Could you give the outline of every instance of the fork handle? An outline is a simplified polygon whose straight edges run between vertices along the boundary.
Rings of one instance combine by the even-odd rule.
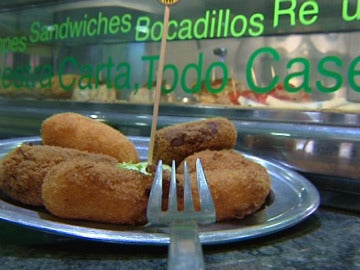
[[[198,232],[198,227],[196,223],[175,223],[170,226],[170,235],[171,239],[169,248],[168,263],[168,268],[166,269],[173,270],[185,270],[183,269],[201,270],[205,269],[203,254]]]

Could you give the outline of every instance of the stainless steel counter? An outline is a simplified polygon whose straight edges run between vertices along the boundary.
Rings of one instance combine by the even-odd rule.
[[[348,211],[342,211],[322,207],[313,215],[296,226],[269,236],[246,241],[223,245],[212,245],[204,247],[205,262],[208,270],[217,269],[226,270],[239,269],[262,270],[279,269],[344,270],[355,270],[360,269],[360,214]],[[11,224],[0,222],[0,269],[10,270],[15,269],[74,269],[124,269],[128,270],[135,269],[157,270],[166,269],[167,248],[163,246],[134,246],[109,244],[72,239],[31,230]]]

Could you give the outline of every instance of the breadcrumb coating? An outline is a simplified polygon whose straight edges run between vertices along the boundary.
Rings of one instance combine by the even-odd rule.
[[[71,161],[63,162],[52,168],[46,176],[42,186],[42,194],[45,206],[50,213],[61,218],[74,219],[120,224],[144,224],[146,221],[146,210],[149,194],[153,179],[152,175],[147,175],[131,170],[119,168],[111,164],[102,162],[98,163],[88,160],[77,160]]]
[[[227,119],[222,117],[218,117],[178,124],[166,127],[157,131],[155,136],[153,161],[161,160],[166,164],[171,164],[172,160],[175,160],[178,164],[186,157],[196,152],[208,149],[213,150],[230,149],[235,146],[237,139],[237,130],[233,123]]]
[[[54,166],[64,161],[68,160],[85,159],[92,160],[96,162],[105,162],[111,164],[116,164],[116,159],[112,157],[100,154],[94,154],[78,150],[53,146],[37,145],[29,145],[25,144],[16,148],[10,152],[1,160],[0,167],[0,189],[11,198],[25,204],[36,206],[42,206],[41,187],[43,180],[49,170]]]
[[[190,175],[194,192],[195,201],[198,205],[198,195],[196,187],[196,169],[195,164],[197,158],[200,158],[208,183],[214,202],[218,221],[237,219],[242,219],[246,216],[255,212],[263,206],[271,190],[271,179],[264,167],[257,163],[245,158],[243,155],[233,150],[224,150],[216,151],[207,150],[195,153],[185,159],[188,163]],[[182,186],[183,180],[183,161],[178,167],[177,171],[179,180]]]
[[[139,157],[136,149],[132,142],[127,137],[117,130],[104,123],[96,121],[85,116],[75,113],[68,112],[56,114],[44,120],[41,127],[41,137],[44,144],[77,149],[95,153],[105,154],[116,158],[120,162],[131,162],[135,163],[139,162]]]

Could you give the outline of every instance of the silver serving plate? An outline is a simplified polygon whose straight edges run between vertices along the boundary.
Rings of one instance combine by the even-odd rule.
[[[272,179],[273,200],[270,205],[241,221],[223,222],[200,227],[200,239],[203,244],[218,244],[255,238],[281,231],[302,221],[317,210],[320,202],[319,194],[316,188],[306,179],[297,173],[278,164],[247,154],[243,154],[248,158],[266,167]],[[45,232],[76,238],[113,243],[145,245],[162,245],[170,243],[167,229],[144,226],[124,226],[62,219],[52,216],[43,208],[35,208],[22,205],[8,199],[4,196],[0,196],[0,220],[2,220]],[[7,154],[10,150],[24,143],[40,144],[40,137],[27,137],[0,141],[0,158]],[[142,137],[130,137],[137,148],[141,159],[146,159],[149,139]]]

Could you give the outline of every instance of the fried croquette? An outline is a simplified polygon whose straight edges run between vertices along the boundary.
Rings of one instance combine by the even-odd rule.
[[[233,123],[226,119],[227,118],[218,117],[214,118],[209,118],[205,120],[196,121],[178,124],[166,127],[157,131],[155,135],[154,148],[154,155],[153,159],[155,163],[161,159],[165,164],[171,164],[172,160],[175,160],[178,165],[185,157],[197,152],[208,149],[213,150],[230,149],[235,146],[237,139],[237,130]]]
[[[41,127],[41,137],[44,144],[84,150],[89,152],[105,154],[116,158],[120,162],[131,162],[136,163],[140,160],[136,149],[132,142],[128,140],[128,138],[119,131],[104,123],[96,121],[80,114],[67,112],[56,114],[44,120]]]
[[[206,150],[204,151],[195,153],[185,159],[188,164],[193,190],[196,190],[196,170],[195,163],[197,158],[200,158],[206,176],[216,209],[217,221],[240,219],[255,212],[262,207],[271,190],[271,180],[265,168],[259,164],[248,159],[239,153],[233,150],[228,150],[214,151]],[[177,171],[180,184],[183,183],[183,161],[178,167]],[[194,191],[194,198],[198,198],[198,193]],[[193,200],[198,204],[198,199]]]
[[[42,187],[42,194],[45,206],[50,213],[61,218],[85,220],[107,223],[122,224],[142,224],[146,223],[146,211],[149,194],[154,176],[143,174],[137,171],[120,168],[108,163],[98,163],[91,161],[77,160],[75,161],[63,162],[52,168],[45,177]]]
[[[105,162],[111,164],[116,164],[117,160],[114,158],[109,156],[98,154],[93,154],[83,151],[53,146],[37,145],[29,145],[25,144],[16,148],[7,154],[2,160],[0,164],[0,189],[11,198],[25,204],[35,206],[43,206],[43,201],[41,195],[41,187],[43,180],[50,168],[57,164],[67,160],[82,159],[87,159],[92,160],[95,162]]]

